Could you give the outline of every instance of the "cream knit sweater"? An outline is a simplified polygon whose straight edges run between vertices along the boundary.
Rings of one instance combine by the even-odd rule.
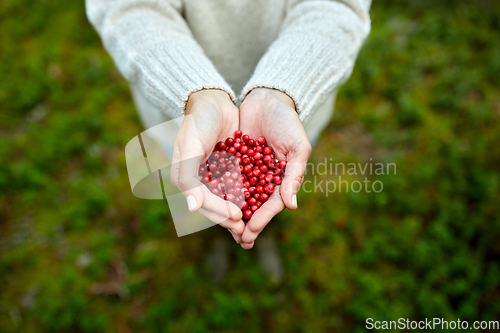
[[[121,73],[132,84],[132,90],[139,91],[149,103],[170,118],[182,116],[187,99],[191,93],[206,88],[217,88],[226,91],[237,104],[251,90],[257,86],[277,89],[289,95],[294,101],[301,120],[306,123],[313,113],[351,74],[356,57],[370,29],[369,9],[371,0],[342,0],[332,1],[308,0],[85,0],[88,18],[98,32]]]

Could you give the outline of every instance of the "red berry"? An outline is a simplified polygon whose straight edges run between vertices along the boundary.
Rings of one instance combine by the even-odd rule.
[[[274,185],[271,183],[269,183],[264,186],[264,188],[265,192],[270,195],[274,192]]]
[[[224,150],[226,147],[225,143],[221,141],[216,144],[216,149],[220,150]]]
[[[248,207],[248,203],[245,201],[240,201],[239,204],[239,208],[242,210],[246,210]]]
[[[252,205],[251,208],[251,212],[253,213],[257,210],[258,210],[259,207],[255,204],[256,205]]]
[[[234,133],[235,138],[240,138],[242,135],[242,131],[240,130],[236,130]]]
[[[258,160],[257,161],[256,159],[255,164],[260,167],[261,166],[264,164],[263,160],[261,159]]]
[[[248,190],[248,192],[252,195],[256,192],[256,188],[253,186],[251,186]]]
[[[262,205],[262,202],[260,201],[258,201],[256,205],[259,209]]]
[[[264,155],[263,159],[262,159],[265,164],[266,164],[270,163],[272,159],[270,155]]]
[[[250,137],[246,134],[242,136],[242,140],[245,142],[248,142],[250,139]]]
[[[254,198],[258,201],[260,197],[261,194],[260,193],[256,193],[253,195],[253,199]]]
[[[273,179],[274,184],[279,185],[281,184],[282,180],[280,176],[274,176]]]
[[[263,151],[263,150],[262,146],[257,146],[255,149],[256,152],[262,153]]]
[[[278,164],[280,168],[285,169],[287,164],[287,162],[283,160],[278,162],[280,163]]]
[[[217,188],[213,188],[211,191],[214,195],[218,195],[219,193],[218,189]]]
[[[256,153],[255,152],[253,149],[248,149],[247,154],[247,155],[251,157],[252,156]]]
[[[255,146],[255,140],[251,139],[249,139],[247,144],[248,144],[249,147],[251,147]]]
[[[247,200],[251,197],[251,193],[249,191],[245,191],[244,193],[244,197],[246,201]]]
[[[206,184],[210,181],[208,177],[206,176],[202,178],[201,181],[203,184]]]
[[[266,183],[271,183],[273,180],[273,176],[271,175],[266,175],[265,179]]]
[[[230,178],[228,179],[226,179],[225,183],[228,187],[232,187],[234,184],[234,180]]]
[[[228,137],[225,141],[225,145],[228,147],[233,145],[234,143],[234,139],[229,137],[229,139]]]
[[[261,202],[265,202],[269,199],[269,195],[265,193],[263,193],[259,196],[261,197],[259,198]]]
[[[260,176],[261,172],[258,168],[257,170],[253,170],[253,175],[257,177],[258,176]]]
[[[227,194],[225,199],[228,201],[233,202],[234,202],[235,198],[236,197],[232,194]]]
[[[252,170],[252,166],[248,164],[244,166],[244,172],[247,173],[251,172]]]
[[[284,171],[280,168],[276,168],[274,174],[278,176],[281,176],[283,172]]]
[[[266,143],[266,139],[262,136],[260,136],[257,141],[258,143],[262,145]]]
[[[248,189],[248,187],[249,189],[251,185],[249,181],[245,181],[243,184],[243,187]]]
[[[261,179],[260,181],[259,179],[259,185],[263,186],[267,183],[265,179]]]
[[[272,151],[270,147],[264,147],[263,149],[263,153],[264,155],[268,155],[272,153]]]
[[[262,165],[261,167],[260,165],[260,170],[263,174],[264,173],[268,171],[268,169],[266,165]]]
[[[237,142],[235,142],[233,146],[235,150],[240,150],[241,146],[242,147],[241,143]]]
[[[214,177],[220,177],[221,175],[221,171],[219,170],[215,170],[213,174]]]
[[[258,180],[258,178],[254,176],[252,178],[251,176],[249,180],[252,185],[253,185],[257,184]]]
[[[235,147],[231,146],[232,147],[229,147],[227,151],[229,154],[233,154],[233,156],[236,152],[236,151]]]
[[[218,180],[217,179],[214,179],[210,180],[210,181],[208,185],[211,187],[215,188],[218,184]]]
[[[263,155],[261,153],[257,152],[254,154],[254,158],[257,160],[258,160],[262,159]]]
[[[250,220],[253,214],[251,210],[247,209],[248,210],[245,210],[243,214],[243,218],[246,220]]]
[[[249,205],[255,205],[257,201],[256,198],[252,197],[247,200],[247,201]]]
[[[246,154],[248,150],[248,146],[244,145],[242,145],[240,149],[240,151],[242,154]]]
[[[264,193],[264,187],[260,185],[255,187],[257,188],[256,189],[257,193]]]

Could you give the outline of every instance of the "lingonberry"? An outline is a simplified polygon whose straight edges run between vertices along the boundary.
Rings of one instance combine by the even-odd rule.
[[[243,211],[243,219],[248,222],[254,212],[265,202],[269,200],[270,195],[275,192],[275,186],[282,184],[286,161],[277,161],[271,147],[267,146],[267,140],[262,136],[255,140],[247,134],[243,134],[240,130],[235,130],[234,138],[230,137],[217,143],[211,156],[199,166],[198,172],[201,182],[205,184],[213,194],[236,204]]]
[[[243,218],[246,220],[250,220],[253,214],[251,210],[247,209],[248,210],[245,210],[243,214]]]
[[[220,150],[224,150],[226,147],[225,143],[221,141],[216,144],[216,149]]]
[[[270,195],[274,192],[274,185],[271,183],[267,183],[264,187],[265,192]]]

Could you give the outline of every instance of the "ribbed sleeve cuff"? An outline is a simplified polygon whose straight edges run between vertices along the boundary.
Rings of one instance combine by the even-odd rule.
[[[179,116],[183,114],[190,94],[203,89],[217,89],[225,91],[235,103],[236,98],[233,91],[203,52],[200,46],[190,38],[183,38],[149,46],[146,50],[137,53],[132,62],[135,65],[124,68],[125,76],[132,82],[137,84],[150,101],[171,116]]]
[[[252,89],[261,87],[280,90],[288,95],[295,103],[296,108],[302,122],[306,122],[312,111],[337,87],[347,80],[351,73],[353,64],[350,58],[335,50],[330,41],[320,38],[313,38],[306,34],[282,36],[279,41],[275,42],[260,61],[253,75],[244,87],[240,96],[241,101]]]

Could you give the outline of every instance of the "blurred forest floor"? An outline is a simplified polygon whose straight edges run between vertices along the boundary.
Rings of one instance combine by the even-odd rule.
[[[317,144],[310,161],[320,164],[325,156],[344,163],[397,163],[397,175],[369,175],[370,181],[380,180],[385,185],[382,193],[299,193],[300,210],[282,212],[272,224],[279,234],[280,250],[287,271],[284,283],[277,286],[268,281],[257,263],[255,251],[244,251],[235,243],[230,268],[221,286],[208,281],[204,257],[217,230],[211,229],[178,239],[165,201],[135,199],[130,190],[123,151],[128,140],[142,131],[127,87],[85,16],[83,1],[47,1],[5,0],[0,5],[0,239],[0,332],[291,332],[363,332],[367,317],[382,320],[441,318],[448,320],[498,320],[500,313],[500,170],[500,1],[374,1],[372,8],[372,32],[361,53],[350,81],[340,90],[334,120]],[[338,177],[316,175],[319,181]],[[366,176],[345,176],[351,182]],[[315,180],[311,173],[305,180]]]

